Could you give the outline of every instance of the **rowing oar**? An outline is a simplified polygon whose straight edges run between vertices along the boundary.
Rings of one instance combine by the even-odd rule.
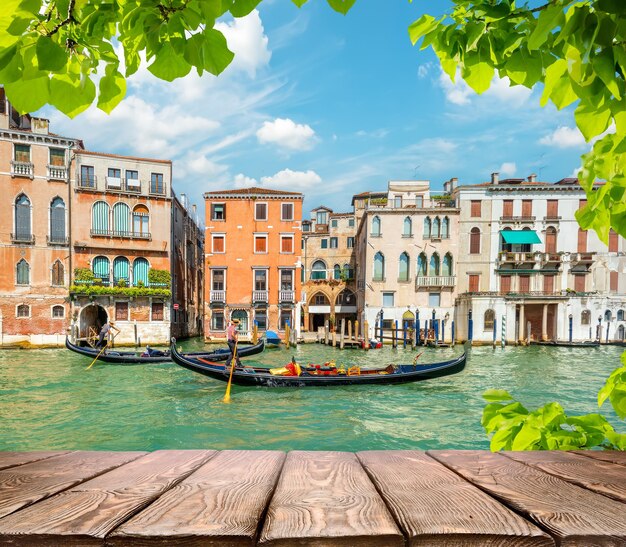
[[[96,357],[89,366],[88,366],[86,370],[90,369],[94,363],[95,363],[107,346],[107,344],[105,344]]]
[[[238,338],[235,342],[235,344],[231,361],[231,369],[225,395],[223,399],[223,403],[230,403],[231,401],[230,393],[233,374],[237,357],[237,350]]]

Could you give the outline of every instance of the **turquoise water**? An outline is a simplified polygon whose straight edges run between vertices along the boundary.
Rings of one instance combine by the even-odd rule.
[[[489,388],[507,388],[529,408],[557,399],[573,415],[597,411],[596,394],[610,372],[618,365],[621,348],[580,349],[539,347],[498,349],[474,347],[465,372],[448,377],[406,385],[367,387],[352,386],[321,389],[278,389],[233,387],[231,405],[222,402],[226,385],[171,364],[126,366],[98,363],[86,370],[91,360],[65,350],[0,350],[0,450],[86,449],[105,450],[147,450],[184,448],[314,450],[427,449],[486,449],[489,443],[479,423],[484,402],[480,393]],[[339,363],[377,366],[389,362],[411,363],[414,352],[387,347],[376,351],[338,350],[313,343],[288,350],[270,350],[245,360],[250,364],[285,365],[293,353],[300,362],[322,362],[334,358]],[[420,360],[424,362],[443,360],[461,352],[461,346],[451,349],[426,349]],[[621,432],[626,430],[607,405],[602,409]],[[182,345],[188,350],[202,347],[201,341],[191,340]]]

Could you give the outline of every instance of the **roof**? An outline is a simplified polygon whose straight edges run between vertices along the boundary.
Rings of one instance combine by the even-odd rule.
[[[510,244],[532,244],[541,243],[540,239],[535,230],[501,230],[500,233],[503,238],[505,243]]]
[[[76,150],[76,153],[82,155],[97,156],[114,158],[118,158],[130,160],[152,162],[157,163],[172,164],[172,160],[164,160],[160,159],[146,158],[107,153],[90,151],[86,150]]]
[[[246,188],[230,190],[225,190],[213,191],[204,193],[205,199],[215,197],[235,198],[240,197],[265,196],[277,197],[286,196],[298,199],[298,198],[302,199],[304,194],[297,192],[291,192],[266,188],[254,187]]]

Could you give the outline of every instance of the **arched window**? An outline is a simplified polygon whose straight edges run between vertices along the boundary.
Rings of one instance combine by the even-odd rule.
[[[424,238],[427,239],[431,237],[431,220],[428,216],[424,218]]]
[[[484,316],[484,331],[493,330],[495,319],[495,312],[493,309],[489,309],[485,311]]]
[[[612,319],[612,314],[611,310],[606,309],[604,316],[605,321],[611,321]]]
[[[135,236],[145,237],[149,237],[149,213],[148,209],[145,205],[139,204],[134,207],[133,212],[133,232]]]
[[[145,288],[149,285],[148,278],[149,263],[146,258],[140,257],[134,260],[133,265],[133,285],[138,286],[141,282]]]
[[[346,277],[346,280],[353,280],[354,278],[354,273],[353,269],[350,264],[346,263],[343,267],[343,272]]]
[[[624,311],[623,309],[619,309],[617,312],[617,320],[619,321],[623,321],[624,319]]]
[[[409,256],[405,251],[400,255],[399,262],[399,272],[398,281],[408,281],[410,277],[410,260]]]
[[[30,307],[25,304],[21,304],[17,306],[16,312],[16,316],[19,317],[26,318],[30,317]]]
[[[427,274],[427,259],[426,254],[422,252],[418,257],[417,275],[420,276],[426,276]]]
[[[231,314],[231,320],[235,320],[235,319],[239,320],[239,324],[236,329],[240,332],[248,332],[249,326],[248,313],[244,310],[233,310]]]
[[[335,280],[337,280],[341,279],[341,267],[339,264],[335,264],[333,270],[333,276]]]
[[[545,249],[546,253],[557,253],[557,233],[555,227],[549,226],[546,230]]]
[[[318,260],[313,263],[312,267],[311,278],[313,280],[326,280],[326,266],[325,262],[321,260]]]
[[[60,260],[56,260],[52,266],[52,277],[51,284],[54,286],[64,286],[64,268],[63,264]]]
[[[322,292],[318,292],[313,295],[310,300],[309,305],[318,306],[330,306],[330,302],[326,295]]]
[[[470,254],[480,254],[480,229],[477,227],[473,227],[470,232],[470,251],[469,249]]]
[[[64,306],[60,305],[56,305],[52,307],[52,318],[64,318],[65,314],[65,310]]]
[[[430,275],[433,276],[438,277],[440,274],[440,259],[438,254],[434,253],[431,257],[430,262]]]
[[[381,236],[381,221],[380,217],[376,216],[374,216],[372,220],[372,234],[370,235],[377,237]]]
[[[108,258],[103,256],[96,256],[92,262],[92,270],[95,277],[101,279],[104,284],[108,284],[110,279],[110,262]]]
[[[109,213],[110,209],[108,203],[101,201],[94,203],[92,210],[92,234],[97,235],[109,235]]]
[[[453,274],[453,261],[452,257],[450,253],[447,253],[444,257],[442,265],[442,276],[452,276]]]
[[[590,310],[583,310],[581,313],[581,325],[590,325],[591,321],[591,314]]]
[[[404,221],[403,222],[403,234],[402,232],[403,237],[411,237],[412,235],[412,221],[410,217],[405,217]]]
[[[27,261],[22,259],[16,264],[16,285],[29,285],[30,281],[30,267]]]
[[[115,258],[113,262],[113,284],[117,286],[120,281],[126,282],[128,285],[130,274],[130,269],[129,260],[125,257],[120,257]]]
[[[356,297],[353,292],[348,289],[345,289],[337,296],[335,304],[345,306],[356,306]]]
[[[115,204],[113,207],[113,228],[114,234],[126,236],[130,235],[130,209],[128,205],[120,202]]]
[[[65,214],[65,205],[63,199],[57,197],[50,203],[50,243],[65,243],[66,239]]]
[[[26,241],[30,242],[32,238],[31,223],[31,203],[29,199],[26,195],[22,194],[15,200],[15,239],[18,241]]]
[[[441,233],[441,237],[442,239],[446,239],[450,237],[449,230],[449,219],[446,215],[444,218],[442,222]]]
[[[374,258],[374,264],[373,281],[384,281],[385,275],[385,261],[384,256],[381,252],[377,252]]]
[[[433,222],[432,225],[432,232],[431,234],[433,238],[438,238],[441,236],[440,231],[440,221],[439,217],[436,217]]]
[[[625,329],[624,325],[620,325],[618,328],[617,333],[617,340],[623,342],[625,337]]]

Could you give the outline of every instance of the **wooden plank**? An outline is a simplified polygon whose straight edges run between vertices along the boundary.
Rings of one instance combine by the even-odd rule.
[[[273,498],[271,502],[258,545],[273,546],[337,546],[404,546],[404,539],[382,499],[353,453],[333,452],[304,452],[297,451],[289,453]]]
[[[582,450],[578,451],[574,451],[574,453],[590,458],[594,459],[622,465],[626,465],[626,451],[609,451],[587,450]]]
[[[188,450],[184,451],[156,451],[22,510],[0,520],[0,542],[17,543],[25,541],[38,544],[46,541],[61,544],[99,545],[109,532],[191,473],[215,454],[216,451]]]
[[[504,455],[514,460],[539,469],[553,475],[593,491],[626,503],[626,467],[603,461],[590,459],[579,455],[561,451],[528,451],[526,452],[503,452]]]
[[[524,519],[422,452],[414,451],[372,451],[357,453],[358,457],[379,491],[408,540],[410,546],[426,545],[431,546],[486,546],[554,546],[552,538]]]
[[[139,457],[146,452],[102,452],[78,451],[10,468],[0,471],[0,517],[5,516],[21,508],[71,487],[81,482]]]
[[[499,454],[480,451],[427,451],[436,459],[539,525],[557,538],[561,546],[578,545],[626,545],[626,512],[624,504],[590,491],[518,462]]]
[[[21,465],[32,462],[68,453],[68,451],[34,451],[32,452],[0,452],[0,470]]]
[[[222,451],[186,479],[167,492],[151,505],[114,531],[107,539],[107,545],[186,545],[205,545],[225,547],[254,545],[260,521],[276,484],[285,456],[284,452],[270,451]]]

